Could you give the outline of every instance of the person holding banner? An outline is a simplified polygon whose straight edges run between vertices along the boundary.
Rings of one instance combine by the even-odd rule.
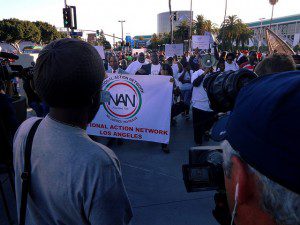
[[[141,65],[146,65],[147,63],[145,61],[145,54],[142,52],[141,51],[138,55],[138,60],[131,63],[126,70],[126,71],[128,74],[135,75],[138,70],[143,66]]]
[[[159,75],[159,74],[161,70],[161,64],[159,62],[158,54],[156,52],[152,52],[151,55],[151,63],[144,65],[142,65],[141,69],[138,70],[137,75]]]
[[[126,71],[121,68],[119,68],[119,64],[118,60],[116,56],[111,56],[109,59],[109,66],[110,66],[108,70],[106,71],[107,73],[118,74],[129,74]]]

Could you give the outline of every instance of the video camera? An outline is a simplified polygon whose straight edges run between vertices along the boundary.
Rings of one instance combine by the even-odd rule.
[[[222,165],[223,161],[222,150],[220,146],[202,146],[189,149],[189,164],[182,165],[183,177],[187,192],[193,192],[210,190],[225,191],[224,177]],[[240,90],[247,85],[258,76],[253,72],[246,69],[241,69],[237,71],[218,72],[209,74],[203,82],[203,86],[207,93],[210,103],[211,109],[218,113],[223,113],[219,118],[218,124],[227,121],[228,115],[233,108],[237,97]],[[211,136],[212,140],[219,142],[220,140]],[[211,128],[214,129],[217,123]]]
[[[31,80],[33,77],[33,68],[35,64],[35,61],[37,57],[37,54],[24,54],[16,55],[11,53],[1,52],[0,53],[0,65],[0,85],[2,89],[6,89],[6,86],[16,77],[22,78],[24,80]]]

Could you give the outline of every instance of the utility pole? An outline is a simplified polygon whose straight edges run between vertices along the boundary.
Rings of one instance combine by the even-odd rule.
[[[192,7],[193,1],[191,0],[190,5],[190,23],[189,38],[189,50],[192,51],[192,32],[193,18],[193,14]]]
[[[263,20],[266,18],[261,18],[259,19],[260,21],[260,39],[259,37],[260,41],[259,39],[258,50],[257,50],[258,52],[262,44],[263,35],[262,26]]]
[[[170,20],[171,35],[171,45],[173,42],[173,21],[174,19],[171,6],[171,0],[169,0],[169,6]]]
[[[118,22],[122,23],[121,24],[122,38],[122,44],[124,42],[123,29],[123,23],[127,21],[124,20],[119,20]]]

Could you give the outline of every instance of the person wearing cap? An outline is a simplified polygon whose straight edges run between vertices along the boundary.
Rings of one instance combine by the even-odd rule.
[[[100,106],[100,99],[101,87],[105,72],[101,58],[94,47],[87,43],[76,39],[61,39],[50,43],[39,54],[34,71],[34,86],[37,93],[50,107],[50,113],[40,122],[34,136],[31,151],[31,158],[30,187],[27,202],[27,211],[26,224],[114,224],[118,225],[129,224],[132,217],[132,211],[122,179],[119,161],[113,152],[103,145],[92,141],[86,133],[86,129],[97,113]],[[29,132],[40,118],[30,118],[20,126],[15,136],[13,145],[14,155],[15,185],[18,214],[20,216],[20,210],[22,186],[21,174],[24,166],[24,152],[26,140]]]
[[[253,81],[241,90],[237,98],[234,109],[228,117],[224,117],[227,121],[218,121],[223,125],[216,133],[220,135],[220,140],[224,138],[223,148],[225,183],[228,201],[232,214],[232,218],[237,225],[246,225],[250,224],[261,225],[271,225],[275,224],[286,225],[293,225],[300,224],[300,165],[299,161],[300,155],[299,146],[300,122],[299,118],[300,112],[300,71],[295,71],[261,76]]]

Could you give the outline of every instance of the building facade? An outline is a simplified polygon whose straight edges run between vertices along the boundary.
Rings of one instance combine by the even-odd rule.
[[[157,15],[157,32],[158,34],[163,33],[169,33],[170,31],[170,12],[164,12]],[[172,15],[176,12],[177,12],[177,20],[172,22],[174,23],[173,24],[174,30],[176,30],[176,27],[184,20],[190,21],[191,15],[191,11],[174,11],[173,10]],[[193,16],[193,11],[192,14]]]
[[[291,46],[294,47],[300,43],[300,14],[296,14],[298,15],[292,15],[283,17],[273,18],[271,28],[275,33],[287,43]],[[256,46],[261,44],[262,45],[267,45],[266,42],[265,28],[270,26],[270,19],[266,19],[268,20],[264,20],[248,23],[249,28],[253,30],[254,32],[254,36],[252,41],[252,45]]]

